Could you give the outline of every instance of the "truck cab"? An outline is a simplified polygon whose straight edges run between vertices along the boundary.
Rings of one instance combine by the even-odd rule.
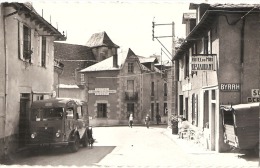
[[[87,130],[89,126],[89,118],[87,110],[87,103],[83,101],[77,99],[65,98],[51,98],[53,99],[39,100],[32,103],[29,118],[29,126],[30,136],[28,146],[34,147],[45,146],[68,146],[72,152],[77,152],[81,143],[85,148],[88,144]]]

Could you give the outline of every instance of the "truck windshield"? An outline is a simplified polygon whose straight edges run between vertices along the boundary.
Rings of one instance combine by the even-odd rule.
[[[56,120],[61,120],[63,116],[63,110],[64,112],[63,108],[59,107],[55,108],[43,108],[35,109],[32,111],[32,115],[31,120],[34,121],[39,121]]]

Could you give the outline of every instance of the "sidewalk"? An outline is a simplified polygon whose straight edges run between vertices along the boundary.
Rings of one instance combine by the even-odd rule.
[[[171,128],[167,128],[163,133],[167,136],[174,142],[188,155],[193,167],[229,167],[236,168],[240,167],[251,168],[259,167],[259,160],[260,159],[255,156],[249,156],[242,154],[237,151],[231,151],[223,153],[220,153],[216,151],[210,151],[206,149],[201,145],[200,144],[196,144],[191,140],[184,139],[180,139],[179,140],[178,135],[172,134],[172,132]]]
[[[178,135],[176,134],[172,134],[172,132],[171,128],[167,128],[165,132],[163,133],[166,135],[170,138],[175,142],[187,153],[198,153],[213,154],[218,152],[214,151],[210,151],[204,148],[201,144],[197,144],[192,140],[184,139],[180,139]]]

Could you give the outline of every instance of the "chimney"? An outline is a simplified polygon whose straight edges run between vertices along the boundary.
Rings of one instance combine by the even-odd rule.
[[[115,54],[113,56],[113,67],[118,68],[118,63],[117,65],[118,61],[118,57],[117,50],[116,48]]]

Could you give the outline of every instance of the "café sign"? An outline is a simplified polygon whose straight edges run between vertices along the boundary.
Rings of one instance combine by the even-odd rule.
[[[116,93],[116,90],[109,90],[109,88],[95,88],[95,90],[89,90],[88,93],[98,95],[108,95],[112,93]]]
[[[214,69],[214,59],[213,55],[209,56],[192,56],[191,65],[191,70],[194,71],[213,71]]]

